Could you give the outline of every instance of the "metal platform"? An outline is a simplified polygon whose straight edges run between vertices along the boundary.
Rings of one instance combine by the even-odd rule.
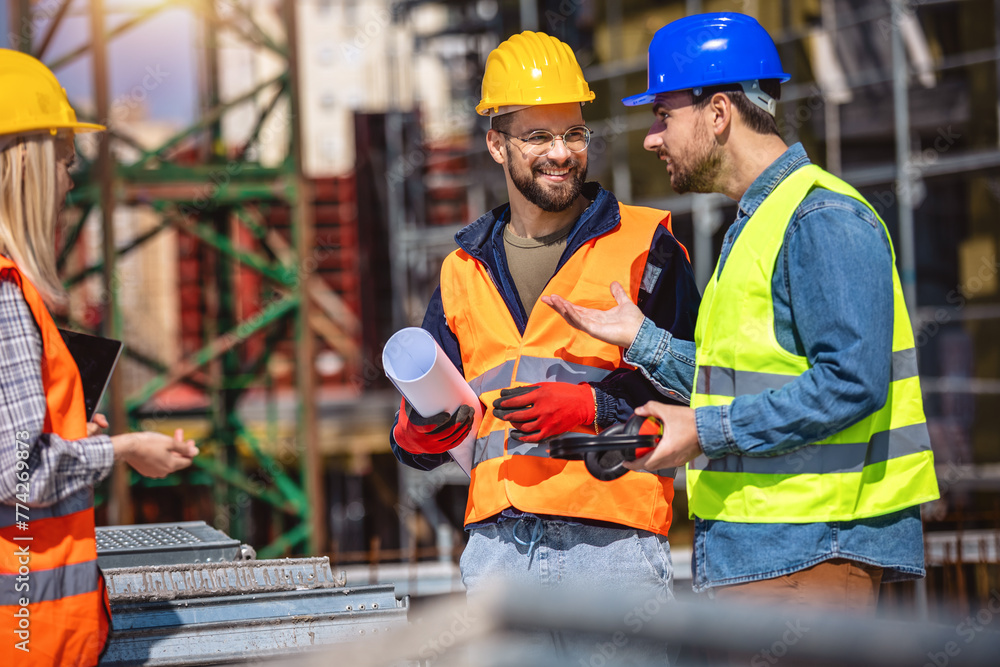
[[[98,553],[98,564],[102,569],[126,567],[191,563],[211,563],[242,560],[240,542],[209,526],[203,521],[190,522],[101,527],[96,528],[96,542]]]
[[[112,632],[100,665],[197,665],[245,662],[250,655],[255,659],[299,653],[317,647],[387,633],[406,625],[408,601],[397,599],[392,584],[346,587],[343,573],[334,577],[328,558],[243,560],[239,543],[201,523],[103,528],[98,551],[112,608]],[[115,557],[110,562],[132,562],[130,567],[106,567],[109,553]],[[184,558],[199,558],[194,562],[174,562]]]

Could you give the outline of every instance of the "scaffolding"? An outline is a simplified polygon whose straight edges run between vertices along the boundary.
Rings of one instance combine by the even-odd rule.
[[[65,0],[43,5],[21,0],[11,5],[11,26],[20,27],[18,48],[45,61],[56,73],[90,55],[94,98],[93,121],[110,124],[108,47],[112,40],[169,9],[189,10],[202,30],[202,109],[197,120],[152,148],[115,125],[100,140],[96,154],[84,160],[70,201],[76,214],[65,235],[58,257],[64,269],[91,219],[100,223],[102,254],[65,279],[70,288],[100,273],[103,296],[98,320],[102,335],[121,340],[128,324],[122,317],[119,266],[122,259],[170,228],[198,247],[193,283],[202,289],[201,345],[170,366],[135,352],[131,358],[148,368],[153,376],[127,396],[117,372],[109,391],[112,432],[135,430],[176,416],[170,408],[156,407],[155,398],[169,387],[186,384],[210,398],[210,404],[192,411],[208,425],[195,466],[210,477],[217,512],[215,521],[238,538],[246,538],[248,516],[226,525],[253,498],[269,506],[279,528],[269,538],[256,536],[262,558],[295,552],[327,552],[323,470],[318,441],[315,366],[317,334],[351,366],[357,366],[359,326],[355,313],[317,275],[312,183],[303,174],[296,34],[295,1],[281,1],[281,30],[267,30],[254,19],[253,3],[201,1],[152,3],[144,6],[106,8],[103,0],[91,0],[85,5],[90,27],[87,43],[58,58],[50,57],[50,46],[69,13],[79,13],[82,3]],[[294,433],[295,452],[283,452],[251,431],[236,404],[250,390],[267,395],[268,434],[274,438],[277,415],[269,357],[289,326],[294,330],[296,413]],[[220,92],[219,40],[224,37],[280,59],[279,73],[226,100]],[[130,486],[144,483],[118,464],[108,498],[108,519],[111,524],[133,523]],[[288,141],[278,165],[264,166],[255,147],[263,129],[279,108],[285,109]],[[116,242],[115,212],[124,206],[154,214],[159,222],[126,243]],[[249,108],[256,117],[250,132],[236,152],[226,152],[221,126],[228,113]],[[248,271],[256,275],[261,287],[247,312],[238,312],[238,276]],[[272,211],[287,211],[288,225],[272,225]]]

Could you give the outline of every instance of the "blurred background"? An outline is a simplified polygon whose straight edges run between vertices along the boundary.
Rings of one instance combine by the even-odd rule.
[[[640,146],[652,118],[648,108],[625,109],[619,98],[645,89],[646,47],[657,28],[690,12],[737,11],[753,15],[771,32],[791,81],[783,89],[777,117],[785,140],[802,142],[813,160],[858,187],[881,213],[891,231],[916,332],[925,401],[943,498],[924,508],[929,576],[925,581],[885,587],[883,607],[942,604],[958,613],[981,608],[1000,585],[1000,223],[1000,0],[717,0],[596,2],[592,0],[6,0],[0,23],[6,46],[32,53],[53,68],[82,118],[109,125],[108,137],[79,136],[79,165],[59,244],[60,264],[72,296],[64,325],[124,340],[126,350],[104,408],[115,429],[186,430],[203,449],[193,468],[164,480],[143,479],[120,468],[99,492],[98,525],[203,520],[257,549],[259,556],[326,555],[355,580],[394,582],[397,594],[433,595],[462,590],[456,562],[464,544],[465,476],[449,466],[427,474],[400,467],[389,450],[388,434],[400,399],[381,369],[381,348],[394,330],[419,323],[456,231],[507,198],[501,172],[484,151],[487,122],[474,114],[486,55],[505,38],[524,29],[542,30],[572,46],[598,99],[583,111],[596,136],[589,149],[590,175],[626,202],[670,209],[677,238],[689,248],[700,285],[707,281],[736,205],[720,195],[672,195],[663,166]],[[689,591],[691,523],[687,520],[682,475],[671,536],[679,595]]]

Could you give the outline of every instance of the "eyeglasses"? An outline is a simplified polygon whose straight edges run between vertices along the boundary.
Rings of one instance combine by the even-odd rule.
[[[509,138],[515,139],[527,145],[531,154],[539,157],[544,156],[554,149],[556,140],[561,138],[568,151],[575,153],[581,152],[587,148],[590,142],[592,131],[587,127],[582,125],[567,129],[564,133],[557,135],[545,130],[534,130],[526,137],[519,137],[500,130],[496,130]]]

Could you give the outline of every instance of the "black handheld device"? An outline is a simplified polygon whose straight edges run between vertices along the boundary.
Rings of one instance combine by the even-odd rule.
[[[598,480],[609,481],[619,478],[630,470],[623,465],[627,461],[633,461],[646,455],[651,448],[655,447],[661,436],[660,432],[653,434],[639,434],[647,420],[652,420],[662,431],[662,427],[655,419],[634,415],[624,423],[615,424],[598,435],[568,434],[550,441],[548,450],[551,457],[572,460],[583,460],[589,473]]]
[[[121,354],[123,346],[121,341],[60,329],[60,333],[76,363],[82,379],[87,420],[91,421],[101,401]]]

